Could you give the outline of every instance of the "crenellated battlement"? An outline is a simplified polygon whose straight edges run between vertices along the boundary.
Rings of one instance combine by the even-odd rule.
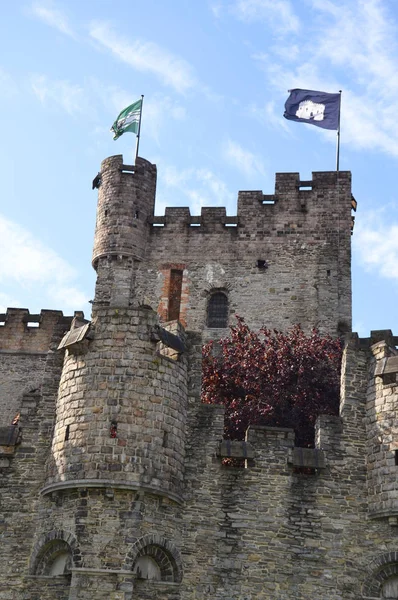
[[[191,215],[189,207],[166,207],[164,216],[151,216],[149,221],[156,230],[178,231],[183,230],[195,232],[219,232],[250,227],[266,226],[268,236],[275,230],[280,233],[307,233],[309,228],[324,226],[324,219],[328,219],[330,229],[339,220],[340,226],[350,228],[352,223],[350,217],[351,209],[356,210],[356,202],[351,193],[351,172],[313,172],[311,180],[300,180],[299,173],[276,173],[274,194],[264,194],[261,190],[239,191],[236,216],[227,216],[225,207],[202,207],[200,215]]]
[[[0,314],[0,352],[46,353],[54,343],[58,343],[64,332],[69,329],[73,318],[72,316],[64,316],[62,311],[52,310],[43,310],[38,314],[31,314],[28,309],[20,308],[8,308],[6,313]],[[75,312],[75,316],[83,314],[80,312]]]

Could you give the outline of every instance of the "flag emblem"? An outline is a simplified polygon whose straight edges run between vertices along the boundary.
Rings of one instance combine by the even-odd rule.
[[[141,114],[142,103],[142,99],[141,99],[126,108],[120,113],[115,121],[112,126],[110,131],[114,133],[114,140],[118,139],[123,133],[128,132],[138,133]]]
[[[341,97],[339,93],[333,94],[318,91],[308,90],[294,89],[290,91],[290,95],[285,104],[285,108],[284,117],[287,119],[310,124],[327,129],[338,130],[339,126],[340,100]]]

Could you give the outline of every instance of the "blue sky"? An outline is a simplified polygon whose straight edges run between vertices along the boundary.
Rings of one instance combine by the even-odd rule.
[[[397,297],[398,287],[398,197],[396,178],[398,155],[398,4],[385,0],[176,0],[167,1],[86,0],[15,2],[3,3],[0,25],[0,93],[2,200],[0,207],[0,312],[8,306],[28,307],[33,313],[43,308],[62,309],[67,315],[80,308],[89,316],[95,278],[90,264],[97,195],[90,187],[104,157],[123,153],[126,164],[133,162],[135,136],[127,133],[114,143],[109,129],[121,109],[145,94],[140,155],[158,165],[157,214],[163,214],[166,205],[190,206],[192,214],[199,214],[201,205],[226,206],[229,215],[235,214],[237,194],[239,189],[262,189],[267,195],[274,192],[274,172],[298,171],[303,179],[311,179],[311,172],[335,169],[335,132],[287,121],[282,116],[288,89],[296,87],[334,92],[343,90],[340,169],[352,171],[354,196],[359,201],[353,242],[353,328],[365,337],[371,329],[391,328],[398,335]]]

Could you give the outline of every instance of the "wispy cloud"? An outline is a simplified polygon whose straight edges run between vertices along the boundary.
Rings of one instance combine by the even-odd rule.
[[[353,249],[360,263],[370,272],[376,273],[386,278],[398,280],[398,224],[389,223],[384,213],[381,211],[362,214],[361,220],[356,223],[353,239]]]
[[[269,81],[282,97],[287,97],[287,89],[295,87],[331,91],[343,90],[342,103],[342,127],[345,142],[357,148],[369,148],[382,151],[398,157],[398,122],[395,117],[398,111],[398,66],[396,60],[398,49],[396,30],[397,25],[387,11],[387,5],[378,0],[312,0],[313,17],[310,24],[311,35],[293,36],[267,47],[267,52],[257,52],[252,55]],[[319,135],[324,135],[324,131],[318,131]]]
[[[249,110],[249,114],[262,124],[277,129],[283,128],[289,135],[292,135],[291,131],[283,117],[280,105],[277,105],[275,101],[271,100],[265,103],[261,106],[254,104],[250,105]]]
[[[88,108],[88,102],[87,91],[81,85],[73,84],[68,81],[62,80],[52,80],[43,74],[31,75],[30,82],[32,90],[42,104],[59,106],[70,115],[86,112]]]
[[[45,23],[49,26],[54,28],[66,35],[73,37],[76,37],[71,27],[65,14],[51,2],[42,3],[40,2],[34,2],[28,12]]]
[[[184,93],[196,86],[197,81],[190,64],[185,60],[173,54],[166,49],[151,41],[134,40],[130,41],[117,32],[106,22],[92,22],[89,31],[91,38],[108,50],[121,61],[140,71],[152,73],[166,85],[170,86],[180,93]]]
[[[162,194],[158,198],[157,211],[162,212],[166,206],[171,205],[167,197],[169,191],[179,191],[179,196],[182,200],[181,204],[189,205],[191,209],[191,214],[200,214],[201,206],[223,206],[230,207],[233,203],[235,199],[225,183],[214,172],[207,168],[197,168],[181,169],[168,165],[163,165],[159,175],[160,187],[166,193],[166,197],[162,199]]]
[[[248,22],[255,22],[262,21],[273,26],[275,32],[284,34],[298,31],[300,27],[300,23],[299,19],[295,13],[292,3],[288,0],[236,0],[231,7],[232,12],[241,20]]]
[[[235,168],[241,171],[249,178],[259,174],[263,176],[265,175],[265,167],[262,159],[236,142],[229,139],[225,144],[223,150],[223,156],[226,161]]]
[[[177,99],[161,93],[154,93],[153,95],[144,98],[143,111],[143,127],[146,135],[154,139],[160,146],[160,132],[167,130],[168,124],[164,122],[183,121],[186,117],[186,109]],[[96,102],[100,101],[109,112],[110,116],[110,125],[112,120],[116,118],[120,111],[139,98],[139,92],[122,88],[114,85],[107,85],[95,78],[90,78],[87,83],[87,91],[92,99],[91,105],[95,106]],[[97,131],[102,134],[103,127]],[[109,129],[109,126],[103,130]]]
[[[10,307],[17,308],[21,307],[21,303],[19,299],[17,299],[14,295],[1,292],[0,293],[0,312],[3,313]]]
[[[0,269],[0,282],[3,288],[11,284],[19,287],[24,298],[39,287],[44,302],[48,301],[50,306],[63,305],[73,309],[84,305],[87,301],[87,295],[75,283],[77,274],[73,268],[50,248],[43,244],[24,228],[0,215],[0,251],[2,258]],[[6,302],[21,306],[14,291],[12,296],[6,292],[1,294],[0,301],[1,305]]]

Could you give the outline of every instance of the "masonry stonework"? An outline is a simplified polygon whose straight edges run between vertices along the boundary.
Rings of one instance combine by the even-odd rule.
[[[72,319],[55,310],[32,315],[26,309],[9,309],[0,319],[0,600],[348,600],[398,598],[398,445],[397,410],[398,339],[389,331],[375,331],[365,340],[351,333],[351,209],[357,205],[351,194],[351,173],[314,173],[311,181],[300,181],[298,173],[277,174],[274,194],[239,192],[237,216],[230,218],[222,208],[203,208],[200,216],[191,216],[188,208],[167,208],[164,217],[155,216],[156,167],[140,157],[135,166],[124,165],[122,156],[111,157],[102,162],[93,258],[97,279],[91,322],[77,311]],[[316,425],[316,448],[295,448],[293,429],[250,427],[244,441],[223,440],[224,408],[201,404],[201,348],[204,341],[224,335],[228,329],[213,324],[232,322],[236,312],[253,327],[267,326],[285,329],[295,324],[345,338],[339,417],[320,415]],[[226,457],[241,458],[242,468],[224,466]],[[210,298],[222,301],[213,303],[214,321],[207,317]]]

